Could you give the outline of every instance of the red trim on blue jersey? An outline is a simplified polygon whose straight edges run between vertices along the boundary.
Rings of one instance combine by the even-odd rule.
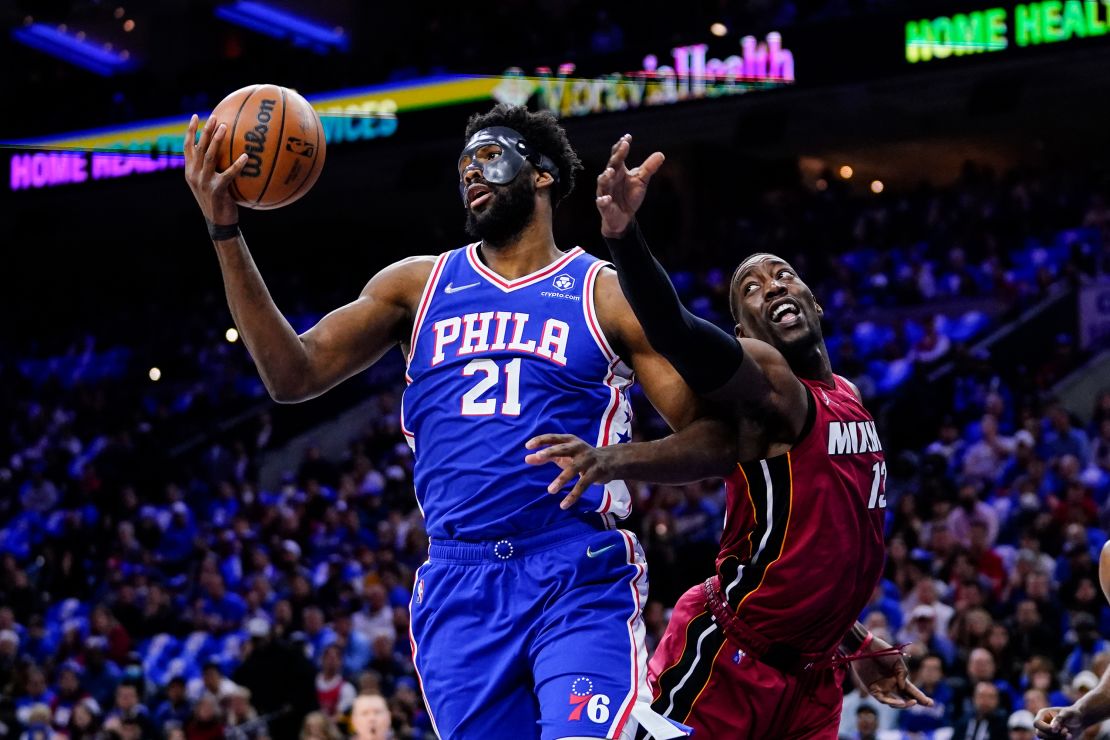
[[[580,247],[575,247],[551,264],[539,270],[514,280],[507,280],[484,265],[478,257],[477,252],[479,243],[475,243],[466,247],[466,256],[472,268],[481,276],[505,292],[516,290],[533,284],[566,267],[571,261],[584,252]]]

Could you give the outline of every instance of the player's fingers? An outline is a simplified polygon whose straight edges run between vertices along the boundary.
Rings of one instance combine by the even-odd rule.
[[[245,166],[249,159],[246,153],[244,152],[226,169],[220,174],[220,177],[229,181],[238,176]]]
[[[637,169],[637,175],[642,182],[646,185],[652,177],[661,167],[665,160],[665,156],[660,152],[653,152]]]
[[[207,150],[211,139],[217,127],[217,122],[214,116],[209,116],[201,130],[200,138],[195,143],[196,152],[203,155]]]
[[[875,699],[888,706],[901,709],[907,707],[907,702],[889,691],[878,689],[874,689],[870,692]]]
[[[226,124],[220,123],[217,127],[211,138],[211,142],[205,152],[203,162],[203,168],[205,173],[210,176],[215,175],[216,165],[216,158],[222,141],[226,133]]]
[[[536,449],[540,447],[568,442],[577,439],[574,435],[551,433],[538,435],[528,440],[525,444],[526,449]]]
[[[198,122],[198,116],[193,113],[188,125],[183,144],[183,153],[187,162],[191,162],[192,156],[194,152],[194,147],[196,139],[196,133]]]
[[[573,458],[582,452],[583,443],[576,441],[551,446],[530,454],[526,456],[526,462],[537,465],[552,461],[556,458]]]
[[[564,488],[578,475],[578,471],[572,465],[566,467],[548,487],[548,494],[555,494]]]
[[[932,699],[925,694],[924,692],[909,681],[905,681],[903,689],[904,693],[917,703],[930,708],[934,703]]]
[[[593,481],[593,477],[588,470],[582,474],[572,490],[560,503],[560,508],[566,510],[573,506],[581,497]]]
[[[630,143],[631,137],[627,134],[620,139],[614,147],[610,158],[606,166],[618,170],[624,167],[627,156],[630,149]]]

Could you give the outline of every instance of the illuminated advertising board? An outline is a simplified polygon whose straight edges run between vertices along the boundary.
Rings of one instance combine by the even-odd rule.
[[[187,115],[109,128],[4,143],[10,147],[34,150],[12,155],[9,168],[9,189],[15,191],[117,178],[184,167],[184,158],[179,154],[188,122]],[[320,114],[328,146],[392,136],[398,128],[397,113],[490,99],[498,78],[448,76],[305,96]]]
[[[537,106],[563,117],[627,110],[647,106],[667,105],[687,100],[742,94],[753,90],[789,84],[795,81],[794,53],[784,47],[781,34],[772,31],[762,42],[751,36],[741,37],[739,53],[722,58],[709,57],[707,43],[674,47],[670,52],[668,65],[653,54],[644,56],[639,70],[623,73],[617,72],[593,78],[574,77],[576,66],[567,62],[553,71],[548,67],[537,68],[534,76],[526,76],[518,66],[507,70],[503,80],[493,91],[494,98],[503,103],[523,104],[535,97]]]
[[[911,20],[905,24],[905,59],[912,64],[973,54],[1002,52],[1014,47],[1031,47],[1102,36],[1110,32],[1110,0],[1046,0],[1021,4],[1011,7],[995,7],[931,18]]]

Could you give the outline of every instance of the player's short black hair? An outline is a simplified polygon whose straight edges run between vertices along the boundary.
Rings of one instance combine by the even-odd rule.
[[[570,144],[565,131],[550,111],[531,112],[524,106],[499,104],[486,113],[472,115],[468,121],[464,141],[468,141],[478,130],[495,126],[503,126],[516,130],[537,150],[551,158],[559,169],[557,193],[553,193],[552,201],[555,206],[573,190],[577,173],[583,170],[583,166],[577,154]]]

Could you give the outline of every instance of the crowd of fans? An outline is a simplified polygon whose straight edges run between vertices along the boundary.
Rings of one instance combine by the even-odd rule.
[[[427,541],[412,493],[412,457],[399,429],[397,384],[372,387],[374,410],[339,460],[311,448],[277,487],[258,484],[261,457],[279,446],[272,413],[245,351],[219,334],[204,334],[204,313],[181,320],[179,381],[161,384],[134,380],[142,349],[115,350],[84,343],[67,356],[0,358],[0,659],[0,734],[14,737],[235,738],[432,737],[406,639],[413,572],[426,556]],[[888,450],[888,571],[863,617],[870,628],[893,643],[906,642],[915,681],[937,700],[936,707],[893,712],[863,700],[849,685],[844,714],[845,737],[877,731],[892,737],[937,737],[981,721],[1003,732],[1011,713],[1069,702],[1092,685],[1108,661],[1110,613],[1100,593],[1095,566],[1110,520],[1110,393],[1100,396],[1086,425],[1044,395],[1060,372],[1024,377],[983,362],[956,374],[957,396],[931,399],[950,411],[927,447]],[[731,225],[751,249],[770,248],[794,260],[828,307],[835,370],[860,378],[869,364],[851,362],[856,326],[866,311],[923,308],[929,317],[964,297],[990,298],[998,316],[1101,269],[1110,217],[1094,190],[1056,193],[1036,178],[983,178],[971,174],[955,186],[876,201],[854,199],[830,186]],[[695,486],[636,486],[638,505],[626,525],[641,537],[652,569],[652,593],[644,614],[652,649],[680,592],[711,570],[723,515],[724,489],[716,480]],[[676,274],[678,286],[696,311],[726,323],[728,264]],[[884,364],[911,352],[911,373],[947,356],[927,327],[910,346],[904,323],[886,326],[902,342],[878,347]],[[846,234],[836,252],[822,240],[803,250],[796,242],[817,234]],[[641,407],[639,436],[660,435],[659,422]],[[223,415],[246,410],[245,420],[222,426]],[[889,417],[887,425],[917,424],[920,420]]]

